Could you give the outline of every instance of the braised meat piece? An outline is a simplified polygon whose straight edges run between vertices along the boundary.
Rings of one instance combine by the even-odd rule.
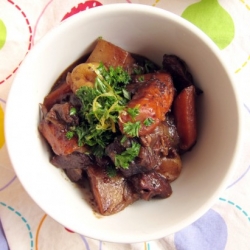
[[[159,161],[159,158],[153,151],[150,147],[145,147],[141,146],[139,153],[139,154],[130,164],[128,168],[119,168],[119,169],[125,177],[128,177],[133,175],[136,174],[150,171],[156,167]],[[136,139],[128,138],[125,142],[121,143],[121,138],[116,138],[113,143],[110,144],[106,149],[106,154],[110,157],[114,164],[115,164],[115,155],[120,154],[126,150],[126,148],[127,148],[131,147],[132,143]]]
[[[139,138],[140,142],[143,146],[152,148],[154,152],[154,154],[166,156],[169,154],[169,150],[174,149],[178,149],[179,143],[179,137],[174,121],[173,117],[170,113],[166,115],[166,120],[160,123],[153,132]]]
[[[96,156],[95,159],[96,164],[103,168],[106,168],[112,165],[113,165],[113,163],[109,156],[103,155],[105,156],[99,157]]]
[[[122,152],[126,150],[126,148],[121,142],[122,138],[120,137],[116,137],[113,142],[109,144],[106,148],[105,153],[109,156],[113,163],[115,163],[115,157],[117,154],[121,154]],[[133,140],[132,138],[131,140]]]
[[[58,155],[65,155],[70,154],[75,151],[86,152],[86,147],[79,147],[77,138],[75,137],[69,140],[66,136],[67,131],[70,126],[74,126],[78,124],[78,117],[70,114],[71,104],[67,103],[62,104],[56,104],[52,107],[50,111],[46,113],[45,108],[42,109],[44,113],[44,117],[40,122],[38,128],[40,132],[45,138],[50,145],[54,153]]]
[[[136,54],[132,54],[132,56],[135,60],[137,62],[133,65],[134,69],[134,72],[137,73],[143,74],[152,73],[159,71],[160,69],[159,65],[158,65],[147,58],[143,56]]]
[[[156,168],[159,163],[159,156],[155,154],[154,154],[153,150],[149,147],[141,147],[140,150],[139,154],[130,164],[128,169],[120,168],[120,170],[125,177],[129,177],[136,174],[146,172],[151,171]]]
[[[59,168],[66,169],[76,169],[78,168],[82,169],[86,169],[88,166],[93,164],[93,159],[88,155],[83,153],[77,152],[73,152],[72,154],[64,155],[54,155],[51,159],[51,163],[55,166]]]
[[[122,210],[126,207],[134,202],[139,199],[139,195],[134,191],[132,186],[119,172],[113,177],[109,177],[105,169],[100,167],[96,165],[88,167],[87,174],[89,178],[91,189],[95,199],[96,204],[98,208],[100,214],[105,215],[109,215],[114,214]]]
[[[130,178],[130,180],[138,193],[139,193],[141,199],[148,200],[149,200],[155,197],[161,198],[165,198],[169,197],[172,193],[172,189],[167,179],[163,177],[163,176],[156,172],[150,172],[146,173],[142,173],[135,175]]]
[[[83,172],[85,170],[78,168],[72,168],[68,169],[65,169],[65,173],[72,182],[74,182],[78,183],[82,178]]]
[[[169,182],[171,182],[178,178],[181,172],[182,168],[182,163],[181,159],[179,155],[176,151],[171,151],[171,153],[167,156],[165,156],[161,157],[160,162],[160,163],[155,170],[157,172],[164,176]]]
[[[193,78],[190,72],[189,71],[187,66],[185,62],[177,56],[175,55],[169,55],[165,54],[163,57],[163,61],[162,64],[163,70],[170,73],[173,79],[174,85],[178,93],[183,89],[188,86],[193,85]]]
[[[158,155],[158,160],[155,166],[154,170],[164,176],[167,180],[172,181],[176,179],[180,174],[182,167],[181,160],[178,153],[179,149],[179,141],[180,141],[174,121],[172,114],[167,114],[166,120],[159,124],[159,126],[151,133],[145,136],[140,137],[140,141],[143,146],[151,149],[156,159]],[[146,160],[148,155],[145,155]]]
[[[185,61],[182,60],[182,59],[175,55],[169,55],[165,54],[163,57],[162,68],[163,72],[165,72],[170,73],[173,79],[175,89],[177,90],[177,94],[181,92],[183,89],[188,87],[192,85],[195,87],[195,91],[198,96],[204,92],[194,84],[194,80],[192,74],[191,74],[187,65]]]
[[[79,119],[78,117],[74,115],[70,115],[70,110],[72,106],[70,103],[65,103],[61,104],[55,104],[52,108],[46,115],[45,119],[48,121],[56,123],[60,123],[64,125],[73,126],[77,125],[79,123],[78,119]]]

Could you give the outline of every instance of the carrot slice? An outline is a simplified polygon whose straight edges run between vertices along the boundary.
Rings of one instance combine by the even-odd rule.
[[[59,102],[62,96],[63,95],[72,92],[70,87],[65,81],[62,85],[55,90],[51,92],[44,98],[44,102],[43,103],[45,107],[46,107],[48,111],[51,109],[54,104]]]
[[[190,149],[195,143],[197,138],[197,126],[196,109],[195,102],[196,94],[194,85],[190,85],[192,86],[187,87],[181,91],[174,101],[173,106],[173,111],[176,123],[177,130],[180,137],[180,149],[186,151]]]

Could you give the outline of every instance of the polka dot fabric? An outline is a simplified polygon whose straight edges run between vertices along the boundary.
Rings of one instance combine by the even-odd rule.
[[[73,0],[69,1],[53,0],[36,0],[36,4],[31,0],[1,0],[0,5],[0,174],[0,250],[45,250],[52,249],[56,250],[69,249],[78,250],[82,249],[93,250],[167,250],[249,250],[250,220],[250,156],[249,152],[250,144],[250,31],[250,1],[246,0],[162,0],[134,0],[114,1],[110,0],[86,1]],[[193,23],[209,36],[219,48],[222,55],[236,79],[235,83],[240,92],[244,118],[244,146],[241,155],[241,160],[233,177],[221,196],[206,214],[192,224],[180,231],[156,241],[145,242],[130,244],[118,244],[94,240],[75,233],[69,230],[56,222],[46,214],[32,201],[23,188],[17,178],[9,160],[5,142],[4,131],[5,108],[9,90],[14,76],[23,60],[35,44],[53,27],[62,21],[87,9],[118,2],[130,4],[136,3],[149,5],[168,10],[184,18]]]

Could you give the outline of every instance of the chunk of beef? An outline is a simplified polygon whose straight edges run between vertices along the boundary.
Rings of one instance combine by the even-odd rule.
[[[169,182],[171,182],[178,178],[181,172],[182,168],[182,162],[180,157],[178,153],[174,151],[173,151],[167,156],[165,156],[161,157],[160,162],[160,163],[155,170],[157,172],[164,176]]]
[[[160,123],[153,132],[147,135],[139,137],[139,141],[141,145],[140,151],[138,156],[131,162],[128,169],[119,168],[125,177],[128,177],[139,173],[148,172],[153,170],[163,164],[165,170],[164,173],[166,173],[166,164],[167,158],[173,158],[172,155],[173,153],[177,153],[179,144],[179,137],[174,121],[173,117],[170,113],[166,116],[166,120]],[[106,148],[106,153],[112,160],[115,164],[115,156],[121,153],[131,146],[132,141],[135,141],[135,139],[129,138],[121,144],[121,138],[118,138]],[[171,168],[175,165],[171,164],[169,171],[176,171]],[[172,163],[172,159],[167,162]],[[164,163],[161,162],[163,159]]]
[[[91,189],[93,194],[100,214],[105,215],[111,215],[116,213],[122,210],[126,207],[134,202],[139,199],[138,195],[133,189],[131,185],[121,174],[117,173],[117,175],[113,177],[109,177],[105,169],[98,166],[95,165],[88,167],[87,172],[90,182]]]
[[[113,142],[108,145],[105,150],[105,153],[109,156],[113,163],[115,163],[115,156],[118,154],[120,154],[127,149],[126,148],[125,146],[121,144],[121,140],[122,138],[120,137],[116,137],[118,138],[115,138]]]
[[[180,175],[182,167],[181,160],[178,153],[179,149],[179,143],[180,139],[174,121],[173,116],[169,113],[166,117],[166,121],[162,122],[152,133],[142,137],[140,137],[141,144],[145,146],[150,147],[154,153],[154,154],[159,156],[158,161],[156,165],[155,171],[163,175],[166,179],[170,181],[170,182],[174,180]]]
[[[177,91],[177,93],[180,93],[183,89],[188,87],[192,85],[195,86],[195,90],[197,95],[199,95],[203,93],[203,91],[197,87],[194,83],[193,77],[189,70],[189,69],[185,61],[182,60],[182,59],[175,55],[167,55],[166,53],[163,57],[162,67],[164,72],[167,72],[171,74],[173,78],[174,85]]]
[[[45,113],[43,118],[40,122],[38,127],[39,131],[44,137],[47,141],[51,147],[54,153],[58,155],[65,155],[70,154],[75,151],[86,152],[88,148],[84,147],[79,147],[77,138],[75,137],[69,140],[66,136],[67,131],[70,126],[74,126],[78,124],[78,117],[70,114],[70,110],[71,106],[68,102],[63,104],[55,104],[49,112]],[[46,110],[44,107],[42,110]]]
[[[78,183],[82,178],[83,172],[85,170],[78,168],[72,168],[68,169],[65,169],[65,173],[72,182],[74,182]]]
[[[65,103],[61,104],[55,104],[52,108],[48,113],[45,118],[47,121],[56,122],[69,126],[74,126],[79,124],[79,119],[76,115],[72,115],[70,114],[70,110],[72,107],[73,106],[69,103]]]
[[[96,164],[99,166],[103,168],[107,168],[107,167],[112,165],[113,167],[113,163],[111,159],[109,159],[111,158],[107,156],[97,157],[96,155],[95,160]]]
[[[166,120],[160,123],[152,133],[140,137],[140,142],[143,146],[152,148],[153,152],[158,155],[161,155],[166,156],[169,154],[169,150],[174,149],[178,149],[179,143],[179,137],[174,121],[173,117],[169,112],[166,116]]]
[[[151,147],[145,147],[141,146],[139,154],[130,164],[128,169],[120,168],[120,170],[123,174],[123,175],[127,177],[140,173],[148,172],[151,171],[156,168],[159,163],[159,156],[155,154]]]
[[[94,161],[93,160],[89,155],[83,153],[77,152],[73,152],[73,153],[66,155],[54,155],[51,159],[51,163],[55,166],[59,168],[66,169],[76,169],[78,168],[85,169],[90,165],[92,165]]]
[[[156,167],[159,161],[159,156],[156,155],[150,147],[145,147],[141,146],[139,153],[139,155],[132,161],[127,169],[122,168],[118,168],[126,178],[133,175],[136,174],[150,171]],[[120,154],[126,150],[126,148],[132,147],[131,146],[133,141],[137,141],[135,139],[129,138],[124,142],[121,145],[121,138],[116,138],[113,143],[110,144],[106,149],[106,154],[110,157],[114,164],[115,164],[115,155]]]
[[[70,154],[75,151],[80,150],[80,148],[78,145],[78,141],[76,137],[74,137],[70,140],[66,138],[66,126],[59,123],[54,123],[44,120],[40,122],[39,126],[39,130],[40,132],[44,137],[47,141],[51,147],[54,153],[58,155],[65,155]]]
[[[130,178],[130,180],[133,184],[133,185],[138,194],[139,193],[141,199],[148,200],[149,200],[155,197],[164,198],[165,198],[169,197],[172,193],[172,189],[167,179],[163,177],[163,176],[156,172],[149,172],[147,173],[143,173],[135,175]]]
[[[153,73],[158,71],[159,69],[160,71],[160,66],[156,64],[147,58],[143,56],[136,54],[132,54],[132,56],[135,60],[136,62],[133,67],[135,72],[131,72],[136,74],[140,73],[141,74]]]
[[[193,78],[190,72],[189,71],[187,66],[185,62],[177,56],[175,55],[169,55],[165,54],[163,57],[163,59],[162,66],[164,71],[168,72],[172,75],[173,79],[174,85],[178,93],[183,89],[191,85],[193,85]]]

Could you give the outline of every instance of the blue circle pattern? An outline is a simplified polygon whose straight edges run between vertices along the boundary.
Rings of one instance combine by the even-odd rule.
[[[196,221],[187,227],[180,231],[175,234],[174,238],[175,246],[177,250],[212,250],[210,249],[217,250],[224,250],[227,240],[228,233],[227,230],[227,226],[221,215],[212,209],[210,209],[206,214]]]
[[[250,223],[250,217],[247,212],[243,209],[242,208],[242,207],[238,205],[231,201],[224,198],[219,198],[220,201],[223,201],[233,206],[239,210],[241,213],[242,211],[242,213],[248,220]]]
[[[3,250],[9,250],[8,244],[6,239],[5,234],[1,223],[1,219],[0,222],[0,249]]]
[[[2,202],[0,202],[0,206],[1,205],[5,207],[9,210],[13,212],[19,217],[21,218],[21,219],[25,224],[28,231],[29,236],[30,240],[30,249],[33,250],[34,244],[33,235],[31,231],[31,228],[27,221],[21,214],[22,213],[20,213],[10,206],[9,206],[6,204]]]
[[[206,250],[204,249],[224,250],[227,238],[227,229],[226,224],[220,215],[211,209],[202,217],[192,224],[186,228],[176,233],[174,237],[175,245],[177,250],[195,250],[201,249]],[[230,200],[220,197],[219,201],[225,202],[227,204],[232,206],[244,215],[246,219],[250,222],[250,215],[242,207],[238,205],[234,202]],[[201,237],[199,236],[206,236],[206,239]],[[203,231],[207,231],[204,233]]]

